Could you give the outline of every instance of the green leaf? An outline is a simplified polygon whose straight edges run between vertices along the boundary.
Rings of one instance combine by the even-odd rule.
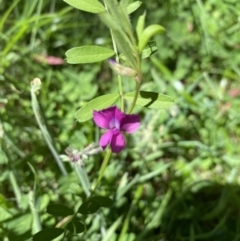
[[[101,20],[112,30],[112,33],[118,49],[120,53],[124,54],[128,61],[131,66],[131,67],[136,68],[136,60],[133,54],[134,50],[133,44],[132,43],[128,35],[125,30],[126,28],[121,27],[121,26],[118,19],[116,19],[115,15],[114,17],[110,14],[108,13],[104,13],[100,15]]]
[[[80,213],[85,215],[94,213],[100,208],[100,204],[97,202],[93,200],[89,200],[85,202],[84,202],[80,207],[78,211]]]
[[[74,7],[83,11],[94,13],[101,13],[106,11],[106,10],[102,4],[99,1],[95,0],[64,0],[65,2]]]
[[[164,33],[165,31],[165,30],[162,26],[158,25],[154,24],[156,25],[151,25],[149,26],[145,29],[144,29],[142,33],[139,33],[140,36],[138,37],[139,41],[138,45],[140,53],[141,51],[142,53],[142,51],[147,44],[150,39],[155,35],[157,34]]]
[[[92,197],[88,200],[92,200],[95,201],[99,203],[101,207],[108,207],[112,206],[113,202],[113,200],[107,197],[103,196],[94,196]]]
[[[47,241],[52,240],[56,238],[61,235],[64,231],[63,229],[59,228],[47,228],[49,229],[44,229],[40,231],[34,235],[32,240],[35,241],[43,241],[43,240]]]
[[[141,54],[142,59],[144,59],[149,57],[155,53],[158,49],[156,45],[152,45],[154,46],[151,46],[147,48],[142,51],[142,56]]]
[[[48,204],[47,211],[48,213],[55,216],[64,216],[62,217],[66,216],[75,214],[74,213],[73,210],[72,210],[66,206],[59,204],[50,204],[49,206]]]
[[[113,94],[109,94],[98,97],[94,99],[89,102],[76,112],[75,116],[76,118],[79,122],[83,122],[88,120],[92,118],[93,114],[93,110],[94,110],[98,111],[106,108],[109,107],[115,103],[119,97],[119,94],[117,93]]]
[[[78,221],[74,220],[72,222],[68,223],[67,228],[66,226],[67,230],[68,230],[73,233],[80,233],[84,232],[85,228],[84,224]]]
[[[131,26],[130,21],[128,17],[126,6],[125,4],[119,4],[118,1],[114,0],[104,0],[105,5],[107,6],[108,12],[112,17],[112,19],[115,19],[119,25],[126,33],[130,31],[131,30]]]
[[[174,103],[174,101],[172,97],[166,95],[160,94],[154,92],[140,91],[138,97],[136,104],[137,105],[155,109],[162,109],[171,107]],[[135,92],[131,92],[126,94],[125,93],[124,97],[126,100],[132,102],[134,97]]]
[[[113,223],[112,224],[108,229],[107,229],[105,234],[101,241],[107,241],[114,240],[111,238],[115,236],[114,235],[116,234],[116,231],[120,224],[121,226],[122,222],[122,216],[121,216]],[[130,239],[126,239],[124,240],[128,240]]]
[[[137,10],[141,5],[143,3],[140,1],[136,1],[132,3],[127,7],[127,13],[130,14]]]
[[[27,212],[25,213],[27,214],[20,214],[16,216],[13,214],[13,218],[12,218],[4,222],[7,223],[8,230],[12,230],[10,231],[15,234],[15,237],[19,237],[25,233],[29,231],[33,224],[33,217],[31,213]],[[10,203],[8,204],[9,206],[4,208],[10,213],[8,214],[12,214],[9,210],[10,207],[11,209],[11,204]],[[4,215],[4,211],[0,213],[0,219],[2,219],[2,215]],[[24,202],[20,203],[23,204],[23,203]],[[1,211],[1,208],[0,210]],[[1,223],[2,225],[2,222]]]
[[[145,20],[146,12],[144,12],[144,14],[139,17],[137,22],[136,29],[136,30],[138,41],[139,42],[143,31],[144,29],[145,24]]]
[[[76,47],[69,50],[65,53],[67,58],[67,62],[71,64],[77,64],[90,63],[99,62],[103,60],[107,59],[116,54],[115,53],[115,52],[111,49],[104,47],[92,45],[87,45],[89,46]]]

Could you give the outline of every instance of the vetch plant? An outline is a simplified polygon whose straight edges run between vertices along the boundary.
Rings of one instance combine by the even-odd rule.
[[[129,0],[122,0],[119,2],[115,0],[104,0],[101,2],[97,0],[65,0],[66,3],[77,9],[95,14],[97,14],[100,19],[110,30],[112,41],[112,48],[108,46],[99,46],[91,45],[75,47],[66,52],[67,62],[70,64],[78,64],[93,63],[110,59],[109,62],[110,66],[118,76],[118,93],[110,93],[96,97],[80,108],[76,113],[76,119],[80,122],[85,122],[92,118],[97,126],[106,130],[99,140],[99,145],[106,150],[105,156],[100,169],[97,181],[92,186],[84,169],[83,159],[89,155],[89,151],[74,151],[68,154],[69,160],[77,165],[76,169],[82,186],[86,195],[86,200],[81,202],[80,206],[76,212],[63,205],[52,205],[48,207],[47,212],[53,215],[67,217],[55,228],[41,231],[33,236],[33,240],[42,240],[42,237],[51,239],[55,238],[63,234],[63,239],[69,233],[79,233],[85,230],[84,224],[80,222],[77,216],[79,213],[85,215],[94,213],[101,207],[110,207],[113,202],[110,198],[97,195],[97,188],[101,182],[105,170],[110,160],[112,153],[120,153],[126,146],[125,140],[123,132],[132,133],[136,131],[140,125],[140,117],[136,114],[132,114],[135,106],[137,105],[155,109],[170,107],[174,103],[171,97],[154,92],[146,91],[140,89],[144,79],[141,69],[142,60],[151,56],[157,50],[155,46],[148,47],[148,44],[154,35],[164,33],[164,29],[162,26],[155,24],[145,27],[145,22],[146,12],[138,18],[135,30],[130,21],[129,15],[141,6],[141,1],[136,1],[130,4]],[[135,82],[135,89],[131,92],[125,94],[123,77]],[[120,109],[116,106],[119,102]],[[81,158],[81,164],[78,163]]]

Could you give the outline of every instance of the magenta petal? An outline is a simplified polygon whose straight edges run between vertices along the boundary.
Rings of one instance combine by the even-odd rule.
[[[126,116],[126,114],[124,113],[116,107],[115,112],[115,127],[118,129],[122,128],[120,126],[120,124],[123,118],[124,119]]]
[[[106,109],[104,109],[100,111],[93,111],[93,119],[96,125],[100,127],[101,128],[106,129],[110,129],[110,125],[109,125],[112,119],[114,119],[115,115],[115,111],[116,107],[114,106]]]
[[[110,130],[108,131],[102,135],[99,141],[99,145],[104,149],[106,148],[111,141],[112,139],[113,133],[114,135],[113,130]]]
[[[136,131],[140,125],[140,117],[137,115],[134,114],[130,115],[126,115],[121,121],[120,126],[120,130],[125,132],[128,133],[132,133]]]
[[[121,152],[125,147],[125,140],[123,135],[120,131],[116,130],[114,130],[113,133],[110,144],[112,151],[112,152],[117,153]]]

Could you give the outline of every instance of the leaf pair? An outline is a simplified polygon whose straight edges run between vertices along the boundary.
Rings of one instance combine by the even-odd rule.
[[[57,204],[49,204],[47,208],[47,212],[52,215],[55,216],[65,217],[70,216],[71,221],[67,224],[66,229],[71,232],[75,234],[84,232],[85,228],[84,224],[78,221],[74,218],[73,217],[73,220],[71,216],[74,215],[74,211],[66,206],[65,205]],[[55,228],[50,228],[44,229],[40,231],[33,236],[33,241],[37,241],[48,240],[46,241],[52,240],[58,237],[64,233],[64,229],[62,228],[57,228],[53,227]]]
[[[102,196],[94,196],[92,197],[91,197],[85,202],[81,205],[78,211],[80,213],[84,215],[86,215],[94,213],[101,207],[108,207],[112,206],[113,202],[110,198]],[[52,240],[58,237],[64,233],[64,229],[62,228],[57,228],[53,227],[55,228],[50,228],[44,229],[40,231],[33,236],[33,241]],[[57,204],[50,204],[47,208],[47,212],[52,215],[55,216],[68,217],[66,216],[74,215],[74,211],[66,206],[65,205]],[[75,234],[84,232],[85,228],[84,224],[74,218],[67,224],[66,229],[69,231]]]
[[[140,1],[134,2],[126,7],[123,1],[118,4],[115,0],[107,0],[105,1],[108,12],[105,8],[99,1],[95,0],[63,0],[70,5],[80,10],[98,14],[100,18],[111,30],[118,48],[128,61],[132,68],[136,69],[136,60],[134,56],[135,49],[133,40],[133,36],[131,26],[128,15],[133,12],[140,7],[141,3]],[[87,46],[77,47],[71,49],[66,52],[67,62],[71,64],[78,64],[99,62],[107,59],[113,56],[115,53],[113,50],[105,47],[90,45]],[[139,17],[136,28],[136,30],[138,41],[138,50],[141,54],[152,37],[157,34],[162,33],[165,31],[163,27],[157,24],[151,25],[144,29],[145,21],[145,13]],[[150,54],[146,54],[146,50],[143,58],[149,57],[152,52]]]
[[[119,50],[126,56],[129,62],[132,67],[136,66],[136,62],[133,53],[133,44],[129,37],[132,31],[130,22],[128,18],[128,11],[129,11],[133,11],[137,8],[135,4],[130,6],[129,10],[127,8],[124,4],[119,4],[114,0],[105,0],[106,7],[108,10],[107,12],[105,8],[99,1],[95,0],[63,0],[72,6],[80,10],[98,14],[101,19],[112,31],[114,38]],[[67,62],[73,64],[77,64],[98,62],[107,59],[115,54],[113,50],[106,48],[98,46],[84,46],[71,49],[66,52]]]
[[[119,96],[118,92],[114,94],[111,94],[103,95],[94,99],[90,101],[84,106],[76,112],[76,117],[79,122],[84,122],[92,118],[93,112],[94,110],[98,111],[107,108],[117,102]],[[174,102],[172,98],[166,95],[160,94],[154,92],[140,91],[138,97],[136,104],[140,106],[156,109],[161,109],[168,108],[173,105]],[[131,92],[124,95],[124,99],[125,99],[130,102],[132,102],[133,101],[135,92]]]
[[[79,213],[84,214],[90,214],[95,212],[101,207],[108,207],[112,206],[113,202],[112,199],[109,198],[104,196],[92,196],[85,202],[83,202],[78,211]],[[65,205],[57,204],[50,204],[49,206],[48,204],[47,211],[48,213],[54,216],[58,216],[65,217],[70,215],[74,215],[74,211],[66,206]]]
[[[57,204],[49,204],[47,208],[47,213],[48,213],[54,216],[58,216],[65,217],[74,215],[74,211],[66,206],[65,205]],[[69,231],[73,233],[80,233],[84,231],[85,229],[85,228],[84,224],[80,222],[74,218],[68,224],[66,228]]]

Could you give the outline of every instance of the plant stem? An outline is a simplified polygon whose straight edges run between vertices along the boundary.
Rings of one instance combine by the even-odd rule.
[[[13,189],[13,191],[15,195],[17,204],[20,209],[21,207],[21,202],[22,196],[21,192],[19,188],[19,186],[17,182],[17,179],[12,170],[10,171],[9,172],[9,177],[11,185]]]
[[[41,85],[40,79],[34,79],[31,84],[31,98],[32,108],[39,127],[41,131],[45,141],[47,144],[59,167],[63,175],[67,175],[67,172],[61,160],[60,159],[58,154],[53,145],[52,141],[45,124],[43,120],[43,118],[40,112],[40,108],[35,92],[40,89],[40,85]]]
[[[77,164],[74,164],[75,170],[78,177],[85,193],[87,197],[90,196],[91,192],[90,194],[90,183],[87,175],[83,167],[81,167]]]
[[[121,111],[125,112],[124,111],[124,101],[123,94],[122,79],[120,75],[118,75],[118,82],[119,88],[119,92],[121,103]],[[113,34],[112,29],[110,29],[110,31],[113,47],[114,51],[116,55],[116,62],[120,63],[119,62],[119,59],[117,47]],[[107,5],[106,4],[104,0],[104,4],[107,11],[108,11]]]
[[[97,181],[93,189],[93,193],[95,191],[101,180],[103,176],[105,170],[109,162],[112,152],[110,149],[108,149],[102,164]],[[128,113],[130,114],[132,112],[137,100],[141,84],[141,78],[139,78],[136,85],[136,89],[133,101],[131,105]],[[122,83],[122,79],[120,75],[118,75],[119,92],[120,96],[121,104],[121,111],[125,112],[124,111],[124,100]],[[112,38],[113,48],[116,54],[116,62],[119,62],[119,58],[116,43],[113,34],[112,30],[110,28],[111,38]],[[137,51],[136,43],[135,42],[135,47],[137,55],[138,69],[138,73],[140,73],[138,76],[141,76],[140,68],[140,60],[139,55]],[[133,41],[134,39],[132,32],[130,30],[130,36]],[[104,0],[104,4],[107,11],[108,11],[107,5],[106,4]]]
[[[118,80],[119,88],[119,92],[121,103],[121,111],[124,112],[124,98],[122,84],[122,79],[120,75],[118,75]]]
[[[96,183],[93,189],[93,193],[95,191],[101,180],[103,176],[105,170],[110,160],[111,155],[112,153],[111,149],[108,149],[104,158],[103,162],[101,166],[101,169],[100,169],[98,178]]]
[[[133,102],[132,102],[128,112],[128,114],[131,114],[132,110],[133,112],[134,107],[135,107],[139,92],[141,84],[142,83],[138,83],[137,81],[136,86],[136,88],[134,97]]]

